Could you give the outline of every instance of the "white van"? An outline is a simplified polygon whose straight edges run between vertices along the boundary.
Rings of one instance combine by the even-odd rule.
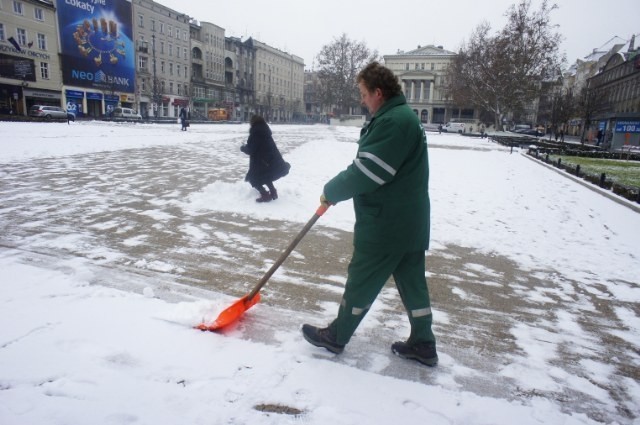
[[[453,122],[449,122],[443,127],[443,131],[450,132],[464,133],[465,131],[465,123]]]
[[[113,118],[116,119],[129,120],[133,120],[137,121],[142,119],[141,115],[131,108],[117,107],[113,111]]]

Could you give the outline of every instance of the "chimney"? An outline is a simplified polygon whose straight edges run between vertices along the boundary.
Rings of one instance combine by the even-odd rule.
[[[633,36],[632,34],[629,45],[628,52],[633,52],[635,49],[635,33]]]

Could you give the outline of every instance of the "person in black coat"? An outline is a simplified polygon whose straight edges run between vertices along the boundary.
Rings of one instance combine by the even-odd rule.
[[[188,123],[188,115],[187,111],[185,107],[182,107],[179,113],[179,117],[181,122],[181,131],[187,131]]]
[[[291,165],[285,161],[277,148],[272,136],[271,130],[262,116],[254,115],[250,121],[250,126],[249,137],[246,144],[241,146],[241,151],[250,156],[250,163],[248,172],[245,179],[262,195],[255,200],[258,202],[268,202],[278,198],[278,194],[273,182],[288,174]],[[263,188],[266,184],[267,189]]]

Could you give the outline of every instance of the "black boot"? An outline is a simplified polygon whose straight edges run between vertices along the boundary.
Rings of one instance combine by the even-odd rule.
[[[304,338],[311,344],[315,346],[324,348],[336,354],[339,354],[343,352],[345,345],[337,344],[335,336],[329,327],[325,328],[320,328],[305,324],[302,327],[302,333]]]
[[[396,342],[391,345],[392,352],[400,357],[407,359],[412,359],[428,366],[436,366],[438,362],[438,359],[435,342],[422,342],[409,344],[408,342]]]
[[[276,189],[273,184],[274,183],[267,183],[267,186],[269,190],[272,200],[274,200],[278,199],[278,194]]]
[[[269,202],[273,199],[272,198],[269,192],[264,191],[266,192],[261,192],[261,196],[255,200],[257,201],[255,202],[262,203]]]

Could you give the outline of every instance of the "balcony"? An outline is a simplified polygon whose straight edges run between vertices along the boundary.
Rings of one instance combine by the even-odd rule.
[[[136,46],[138,52],[146,53],[148,54],[149,53],[148,42],[144,41],[137,41]]]

